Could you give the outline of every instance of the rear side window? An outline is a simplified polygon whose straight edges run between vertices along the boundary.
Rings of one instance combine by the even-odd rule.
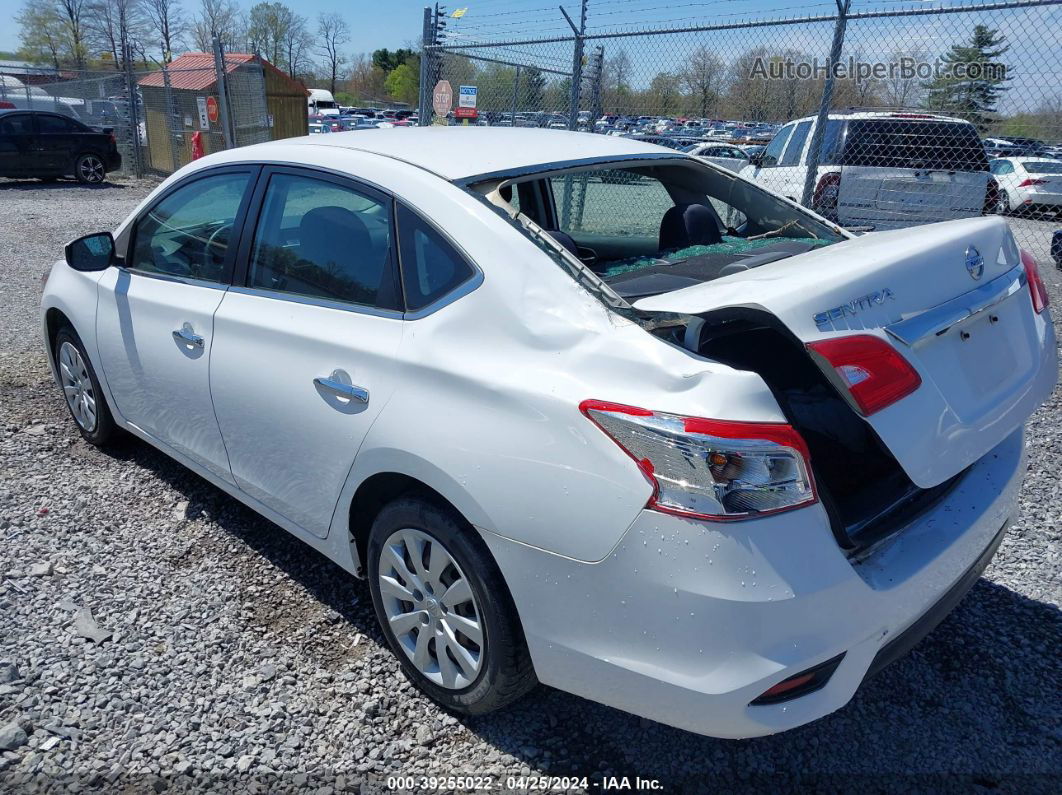
[[[1062,162],[1035,162],[1033,163],[1025,163],[1024,165],[1026,172],[1034,174],[1048,174],[1053,175],[1062,174]]]
[[[990,162],[990,169],[993,174],[1005,175],[1014,172],[1014,165],[1008,161],[999,160]]]
[[[0,119],[0,134],[10,135],[33,134],[32,123],[32,118],[27,114],[6,116]]]
[[[42,115],[38,117],[39,132],[44,133],[63,133],[76,132],[80,131],[80,125],[68,118],[59,116]]]
[[[987,158],[976,130],[971,124],[956,122],[886,119],[863,119],[850,121],[841,165],[850,166],[967,171],[984,171],[988,169]]]
[[[398,210],[399,245],[401,268],[407,310],[416,311],[432,304],[474,276],[474,270],[464,259],[437,231],[406,207],[399,205]]]
[[[248,281],[249,286],[348,303],[392,309],[397,308],[397,291],[390,257],[391,241],[390,205],[384,199],[353,187],[307,176],[281,173],[272,176],[266,191],[252,251]]]

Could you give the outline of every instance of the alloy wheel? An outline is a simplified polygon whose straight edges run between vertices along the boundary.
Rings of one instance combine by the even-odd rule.
[[[93,155],[86,155],[81,158],[78,164],[79,176],[84,182],[96,184],[102,182],[105,176],[105,170],[104,165],[100,159]]]
[[[1009,196],[1005,190],[1000,190],[998,194],[998,214],[1005,215],[1009,210]]]
[[[86,365],[77,347],[65,340],[59,348],[59,366],[62,386],[68,405],[75,420],[84,431],[91,433],[95,430],[97,423],[97,415],[96,398]]]
[[[462,689],[474,683],[484,663],[485,642],[481,614],[469,581],[449,551],[435,538],[420,530],[405,527],[389,535],[381,550],[378,574],[379,589],[386,620],[398,643],[418,671],[429,680],[448,689]]]

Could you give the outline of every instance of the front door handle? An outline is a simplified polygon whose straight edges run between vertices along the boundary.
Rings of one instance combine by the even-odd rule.
[[[369,402],[369,391],[361,387],[339,381],[332,377],[315,377],[312,382],[317,386],[343,398],[349,399],[366,404]]]
[[[172,331],[173,338],[180,343],[191,345],[200,348],[204,348],[204,338],[194,333],[192,326],[187,322],[183,324],[181,329]]]

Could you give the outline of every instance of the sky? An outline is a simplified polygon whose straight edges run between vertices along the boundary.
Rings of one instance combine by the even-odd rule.
[[[845,52],[859,51],[871,60],[883,59],[897,49],[916,50],[934,58],[957,42],[966,39],[977,21],[1002,30],[1012,48],[1006,57],[1014,76],[1002,105],[1018,106],[1035,104],[1040,98],[1062,93],[1062,5],[1030,9],[854,22],[849,26]],[[835,0],[588,0],[588,33],[620,32],[655,28],[734,23],[747,19],[775,19],[835,14]],[[607,58],[624,49],[630,57],[634,83],[647,83],[655,72],[676,69],[701,45],[727,59],[754,45],[797,49],[826,56],[832,34],[832,22],[711,33],[591,41],[591,45],[604,44]],[[571,35],[557,5],[563,4],[578,22],[579,0],[450,0],[448,10],[467,9],[462,19],[448,19],[448,43],[495,41]],[[338,12],[346,18],[353,34],[345,49],[349,55],[413,45],[420,39],[424,0],[282,0],[312,21],[320,12]],[[541,66],[570,69],[571,45],[555,44],[476,52],[504,59],[530,60]],[[13,19],[24,0],[0,0],[0,50],[15,50],[18,46],[18,30]],[[852,0],[852,12],[970,3],[955,0]],[[194,13],[201,0],[180,0],[188,13]],[[239,0],[248,9],[257,0]]]

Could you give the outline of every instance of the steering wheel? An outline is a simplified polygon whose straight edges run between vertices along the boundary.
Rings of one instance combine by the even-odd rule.
[[[207,273],[223,267],[224,253],[227,248],[233,223],[224,223],[211,233],[204,247],[201,270]],[[216,246],[221,249],[220,261],[215,257],[214,250]]]

